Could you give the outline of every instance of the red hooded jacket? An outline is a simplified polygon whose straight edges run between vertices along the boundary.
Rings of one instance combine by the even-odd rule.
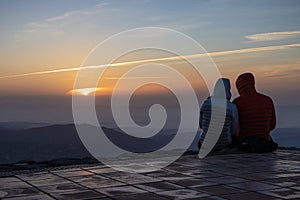
[[[250,73],[244,73],[237,78],[236,85],[240,96],[236,98],[233,102],[238,108],[239,122],[239,128],[237,136],[239,140],[246,137],[251,136],[257,136],[262,137],[268,140],[272,140],[270,136],[270,130],[274,129],[276,125],[276,118],[274,106],[273,102],[271,98],[265,95],[258,93],[255,88],[255,83],[254,76]]]

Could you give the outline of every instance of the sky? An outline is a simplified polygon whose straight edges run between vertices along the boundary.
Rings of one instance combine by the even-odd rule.
[[[170,28],[188,35],[202,45],[213,59],[223,76],[231,79],[233,94],[237,96],[234,82],[238,75],[244,72],[253,72],[256,77],[258,90],[272,96],[276,105],[299,105],[300,55],[300,1],[294,0],[265,0],[243,1],[234,0],[168,1],[143,0],[129,1],[73,0],[28,0],[24,1],[16,0],[0,0],[0,96],[57,95],[71,95],[78,68],[92,49],[98,44],[114,34],[130,29],[142,27],[157,27]],[[166,53],[146,52],[129,55],[122,60],[130,61],[147,59],[151,54],[151,58],[175,56]],[[111,87],[125,70],[121,68],[116,68],[107,74],[111,77],[104,85]],[[173,63],[173,67],[183,71],[194,85],[200,84],[186,65]],[[89,94],[88,89],[83,93],[79,94]],[[104,94],[103,90],[98,92]]]

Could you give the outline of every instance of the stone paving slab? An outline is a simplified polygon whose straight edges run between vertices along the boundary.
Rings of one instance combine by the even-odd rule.
[[[170,199],[214,199],[218,200],[227,199],[232,200],[239,199],[261,199],[265,200],[282,199],[300,199],[300,152],[295,150],[279,150],[275,153],[257,154],[237,154],[217,155],[211,156],[201,160],[195,155],[187,155],[182,157],[174,163],[165,168],[158,171],[138,174],[117,171],[113,169],[100,164],[91,166],[76,166],[65,169],[58,170],[50,168],[40,172],[19,174],[21,173],[17,173],[8,177],[4,177],[0,178],[0,199],[14,199],[18,200],[35,199],[98,199],[105,200],[109,199],[122,200],[141,199],[145,200]]]

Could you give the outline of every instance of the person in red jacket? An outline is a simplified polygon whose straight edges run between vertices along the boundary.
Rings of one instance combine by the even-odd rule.
[[[272,151],[276,150],[278,146],[272,139],[270,135],[270,131],[274,129],[276,125],[276,116],[273,102],[271,98],[267,96],[257,92],[255,88],[255,79],[252,73],[244,73],[239,76],[236,81],[236,86],[240,95],[232,102],[237,106],[239,118],[239,127],[237,135],[237,138],[242,149],[252,152],[265,152]]]

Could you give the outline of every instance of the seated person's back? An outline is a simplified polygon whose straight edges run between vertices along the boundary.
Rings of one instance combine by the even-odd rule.
[[[239,128],[237,136],[239,140],[243,139],[250,136],[254,136],[261,137],[269,141],[272,140],[270,136],[270,130],[274,129],[276,124],[276,119],[274,106],[273,102],[271,98],[265,95],[258,93],[255,88],[255,83],[254,76],[250,73],[246,73],[239,76],[236,82],[236,85],[240,96],[236,98],[233,102],[238,108],[239,118]]]
[[[204,102],[201,107],[200,114],[200,120],[199,124],[202,131],[200,138],[199,145],[199,149],[204,141],[209,128],[211,122],[212,108],[212,98],[214,98],[214,101],[217,103],[216,108],[218,111],[218,106],[222,106],[222,102],[226,101],[225,103],[226,109],[226,113],[225,120],[223,125],[223,129],[217,142],[213,148],[213,150],[219,150],[227,147],[231,144],[232,138],[236,135],[238,124],[238,114],[236,106],[230,101],[231,96],[230,87],[230,80],[223,78],[218,80],[214,89],[214,93],[212,97],[207,98]],[[218,105],[218,101],[221,101],[220,105]],[[221,108],[220,111],[225,110]],[[217,117],[221,117],[223,116],[214,116]],[[225,94],[223,93],[225,88]],[[217,112],[217,115],[221,113]],[[222,84],[225,86],[220,86]]]

